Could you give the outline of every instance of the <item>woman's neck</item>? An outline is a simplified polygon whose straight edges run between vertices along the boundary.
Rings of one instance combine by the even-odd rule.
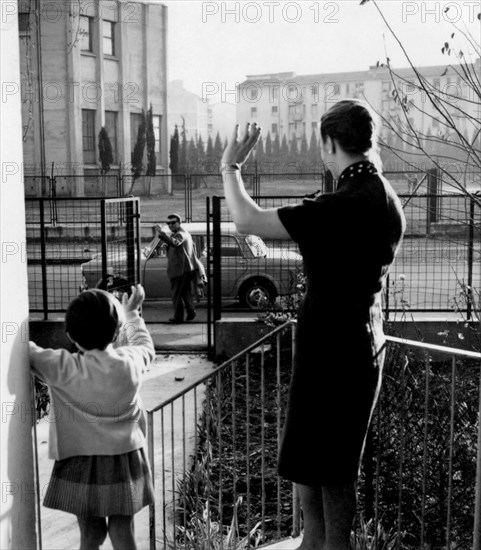
[[[342,152],[338,151],[331,166],[329,167],[333,175],[334,179],[338,179],[344,170],[351,165],[357,162],[365,161],[369,160],[367,155],[349,155]]]

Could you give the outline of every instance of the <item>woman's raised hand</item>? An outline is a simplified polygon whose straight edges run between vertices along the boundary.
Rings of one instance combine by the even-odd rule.
[[[245,132],[243,137],[239,141],[239,124],[236,125],[233,135],[226,148],[223,154],[221,164],[221,169],[229,165],[236,164],[242,165],[247,159],[259,140],[261,132],[261,127],[258,127],[256,123],[251,124],[247,123]]]

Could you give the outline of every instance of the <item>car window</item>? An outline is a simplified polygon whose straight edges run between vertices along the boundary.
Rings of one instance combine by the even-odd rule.
[[[245,241],[254,256],[258,258],[267,256],[268,251],[267,247],[265,243],[259,236],[253,235],[248,235],[245,237]]]
[[[207,246],[206,237],[202,235],[192,235],[196,250],[197,257],[201,258],[202,257],[206,257],[207,255]]]
[[[154,237],[149,244],[142,249],[143,255],[147,258],[151,255],[153,250],[159,242],[159,239],[156,237]]]
[[[152,257],[166,257],[167,255],[167,246],[165,242],[161,241],[160,241],[156,247],[152,255]]]
[[[221,238],[221,256],[226,257],[233,257],[244,256],[237,240],[234,236],[228,235],[222,235]]]

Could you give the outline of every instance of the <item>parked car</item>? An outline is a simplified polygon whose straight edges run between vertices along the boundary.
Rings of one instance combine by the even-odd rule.
[[[302,264],[301,256],[286,243],[280,247],[268,246],[260,237],[251,234],[243,235],[236,232],[234,224],[224,222],[221,227],[220,259],[221,279],[221,294],[223,299],[238,300],[241,305],[257,310],[264,301],[272,302],[279,296],[293,293],[296,289],[298,271]],[[167,276],[167,255],[166,244],[155,236],[150,243],[141,250],[140,267],[141,282],[145,289],[147,300],[157,300],[171,297],[170,282]],[[130,284],[125,274],[126,253],[107,254],[108,289],[112,291],[130,289]],[[207,271],[207,223],[184,223],[183,227],[191,234],[195,243],[197,254]],[[101,266],[101,255],[99,254],[81,265],[84,284],[81,289],[100,287],[102,283]]]

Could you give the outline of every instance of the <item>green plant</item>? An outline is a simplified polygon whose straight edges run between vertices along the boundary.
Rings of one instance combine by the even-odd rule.
[[[400,544],[406,536],[406,532],[398,533],[394,527],[388,530],[383,526],[381,522],[375,522],[373,518],[367,521],[360,515],[356,531],[351,534],[351,546],[352,550],[396,550],[403,547]]]
[[[291,292],[284,296],[282,296],[278,302],[259,301],[262,312],[257,316],[258,320],[263,322],[269,326],[278,326],[288,321],[297,317],[297,311],[300,303],[305,293],[306,285],[306,280],[303,265],[297,268],[294,278],[291,283]]]
[[[241,550],[258,547],[262,539],[262,534],[260,530],[260,521],[243,537],[239,532],[237,514],[238,509],[242,504],[242,497],[240,496],[234,506],[233,516],[229,527],[223,527],[217,522],[212,520],[211,515],[209,501],[205,501],[201,513],[190,518],[186,526],[177,526],[176,531],[176,539],[167,542],[167,548],[172,549],[177,548],[180,542],[182,545],[183,550],[195,549],[196,550],[211,550],[226,549]]]
[[[136,180],[140,178],[143,168],[143,163],[144,153],[146,141],[146,116],[144,110],[142,110],[142,114],[141,121],[138,127],[136,143],[132,155],[131,160],[131,164],[132,184],[128,195],[132,194],[135,184]]]
[[[40,380],[37,376],[34,376],[34,391],[35,401],[36,417],[37,421],[48,415],[49,409],[50,399],[47,385]]]
[[[99,157],[101,164],[101,169],[102,175],[105,175],[110,169],[113,162],[113,152],[111,143],[106,128],[102,127],[100,130],[98,140],[99,153]]]

